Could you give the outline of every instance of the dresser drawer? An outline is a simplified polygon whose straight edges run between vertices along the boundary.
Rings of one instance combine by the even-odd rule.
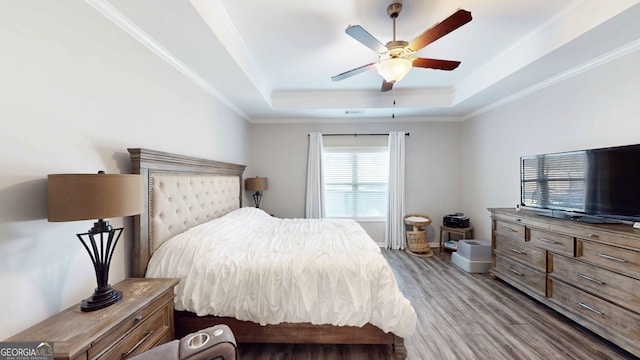
[[[495,251],[501,253],[506,256],[513,257],[525,262],[532,267],[540,271],[545,272],[547,268],[546,250],[536,248],[528,245],[523,242],[515,241],[509,238],[499,235],[495,235]]]
[[[560,279],[572,285],[586,290],[607,300],[629,309],[640,313],[640,280],[634,279],[618,273],[578,261],[573,258],[569,258],[559,255],[554,254],[550,257],[549,272],[549,276]]]
[[[575,227],[574,223],[572,227],[563,227],[557,226],[553,229],[580,238],[587,240],[612,244],[610,245],[632,248],[638,248],[638,240],[637,235],[633,236],[634,229],[627,225],[603,225],[605,228],[600,229],[593,225],[589,227],[581,228]],[[610,230],[617,230],[615,231],[608,231]]]
[[[637,353],[640,346],[637,341],[640,337],[640,315],[623,308],[580,290],[559,280],[551,279],[549,293],[551,301],[560,305],[574,313],[579,314],[581,318],[585,319],[596,327],[596,332],[605,337],[614,336],[619,340],[623,338],[627,349],[631,346],[635,348]]]
[[[542,296],[546,296],[546,274],[529,267],[503,256],[496,255],[496,259],[494,271],[499,273],[501,277],[514,280],[526,286],[535,292]]]
[[[170,339],[170,323],[172,307],[165,306],[149,316],[150,317],[143,321],[124,338],[105,353],[97,358],[95,358],[101,360],[122,359],[126,359],[149,349],[156,345],[164,339]]]
[[[640,252],[630,250],[581,239],[577,239],[577,243],[576,256],[582,260],[600,266],[634,277],[638,277],[640,273]]]
[[[166,307],[168,303],[173,301],[174,293],[168,292],[127,318],[126,320],[111,328],[109,332],[94,343],[88,352],[89,358],[94,358],[105,351],[111,346],[126,336],[133,330],[140,326],[152,316],[158,316],[154,313],[160,308]],[[126,297],[123,301],[127,301]]]
[[[529,244],[535,246],[554,252],[570,256],[574,256],[574,238],[570,236],[531,228],[529,231]]]
[[[520,224],[527,226],[535,227],[548,230],[549,226],[544,217],[536,216],[532,217],[522,213],[509,214],[505,213],[496,213],[498,212],[492,214],[492,218],[495,220],[500,220]]]
[[[524,242],[525,240],[525,227],[523,224],[508,222],[509,221],[495,220],[495,233],[508,237],[512,239]]]

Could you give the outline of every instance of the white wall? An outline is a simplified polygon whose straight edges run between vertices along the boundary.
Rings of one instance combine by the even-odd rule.
[[[490,238],[490,222],[487,207],[513,207],[519,200],[519,156],[544,153],[640,143],[640,54],[636,52],[537,92],[510,104],[466,121],[464,125],[464,170],[468,175],[464,177],[462,190],[464,194],[464,209],[473,219],[480,220],[475,222],[477,237]]]
[[[249,125],[87,5],[79,1],[5,1],[0,4],[0,79],[0,282],[0,339],[4,339],[89,296],[96,285],[89,258],[74,235],[89,229],[92,222],[50,223],[46,221],[46,174],[66,172],[131,172],[126,147],[142,147],[250,165],[246,176],[269,176],[269,189],[265,193],[261,207],[279,217],[303,217],[308,133],[314,131],[329,133],[364,133],[403,130],[412,133],[407,140],[407,212],[431,215],[437,228],[444,214],[461,210],[471,217],[478,238],[488,238],[490,230],[487,207],[509,207],[519,200],[518,163],[520,155],[640,142],[640,121],[637,109],[640,102],[640,53],[635,53],[465,122],[382,123],[290,125]],[[110,279],[113,284],[126,276],[131,234],[131,219],[111,219],[113,226],[126,225],[125,237],[116,250]],[[376,240],[381,241],[381,224],[363,224]],[[438,241],[432,229],[429,241]]]
[[[245,122],[82,1],[2,1],[0,5],[0,127],[0,289],[0,339],[4,339],[78,302],[91,294],[96,284],[90,259],[74,234],[88,231],[92,222],[48,223],[46,207],[46,175],[50,173],[93,173],[100,169],[110,173],[127,173],[131,171],[126,147],[141,147],[224,161],[246,164],[248,157],[248,126]],[[115,226],[126,225],[124,239],[118,244],[111,270],[110,283],[115,283],[126,277],[128,249],[131,245],[131,219],[116,218],[110,221]]]
[[[391,131],[405,131],[411,134],[406,139],[406,212],[429,215],[437,229],[445,214],[462,210],[462,195],[460,191],[462,184],[462,122],[410,122],[402,123],[396,120],[388,123],[260,124],[250,124],[250,134],[252,150],[250,156],[251,169],[247,172],[246,176],[265,176],[269,178],[269,189],[264,192],[261,207],[278,217],[304,217],[306,169],[309,132],[317,131],[324,133],[387,133]],[[380,243],[384,242],[384,223],[360,223],[375,241]],[[430,243],[437,243],[436,233],[431,225],[428,235]]]

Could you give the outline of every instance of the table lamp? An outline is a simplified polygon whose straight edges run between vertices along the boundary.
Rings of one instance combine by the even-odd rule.
[[[115,247],[122,233],[123,228],[114,228],[104,219],[108,218],[129,216],[139,214],[143,211],[143,183],[141,175],[127,174],[105,174],[102,170],[96,174],[48,174],[48,222],[57,222],[98,219],[88,232],[76,235],[80,240],[93,262],[97,284],[94,294],[81,302],[81,311],[86,312],[98,310],[109,306],[122,299],[122,293],[111,288],[108,282],[109,269]]]
[[[256,191],[253,195],[254,202],[256,208],[259,208],[262,195],[261,191],[268,190],[268,178],[264,177],[256,177],[254,178],[247,178],[245,181],[245,186],[246,190],[251,191]]]

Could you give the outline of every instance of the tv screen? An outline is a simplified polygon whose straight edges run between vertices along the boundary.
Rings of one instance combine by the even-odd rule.
[[[633,145],[528,156],[521,157],[521,205],[540,209],[559,210],[565,213],[576,213],[575,218],[579,220],[581,214],[598,217],[634,221],[640,221],[640,144]]]

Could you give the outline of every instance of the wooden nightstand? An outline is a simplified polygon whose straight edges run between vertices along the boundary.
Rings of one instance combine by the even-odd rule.
[[[102,360],[121,359],[140,353],[158,345],[174,339],[174,322],[173,318],[174,288],[180,279],[163,279],[131,278],[114,285],[113,288],[123,292],[123,299],[109,307],[91,312],[81,312],[79,304],[72,307],[6,340],[11,341],[54,341],[54,359],[98,359]]]

